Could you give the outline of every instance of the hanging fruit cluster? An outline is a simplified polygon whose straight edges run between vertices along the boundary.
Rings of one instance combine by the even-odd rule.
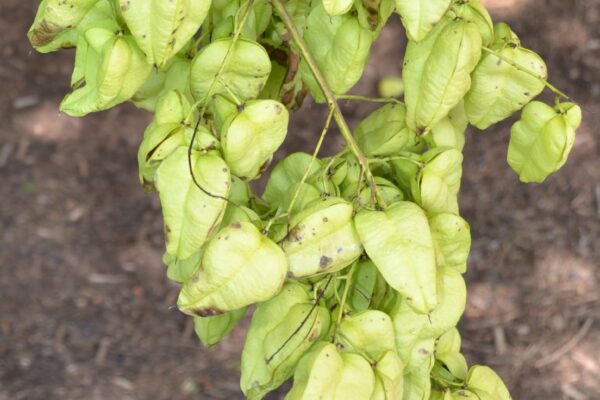
[[[488,367],[468,365],[460,352],[461,340],[455,327],[464,310],[466,298],[465,274],[471,241],[468,223],[460,217],[457,196],[461,183],[464,137],[468,124],[483,130],[523,109],[521,118],[512,128],[507,161],[523,181],[541,182],[565,163],[581,119],[581,109],[546,81],[546,64],[537,54],[523,47],[515,33],[504,22],[494,25],[486,9],[474,0],[43,0],[28,36],[39,52],[76,47],[71,93],[64,98],[60,109],[76,117],[107,109],[128,101],[155,113],[144,134],[138,153],[140,182],[146,189],[158,191],[164,218],[167,276],[182,285],[177,307],[194,318],[196,331],[205,346],[215,345],[237,325],[251,305],[255,305],[241,360],[241,389],[249,399],[259,399],[294,377],[287,399],[462,399],[503,400],[511,398],[500,378]],[[409,37],[402,71],[404,99],[373,99],[345,95],[362,76],[372,45],[392,14],[398,13]],[[262,175],[288,132],[289,110],[299,107],[307,93],[330,110],[314,154],[292,153],[273,167],[262,195],[253,193],[248,183]],[[386,103],[350,130],[336,102],[344,97]],[[337,154],[318,158],[321,142],[334,119],[348,146]],[[546,87],[559,95],[553,107],[533,100]]]

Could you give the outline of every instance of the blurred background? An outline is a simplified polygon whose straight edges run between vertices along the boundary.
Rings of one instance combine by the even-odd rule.
[[[195,337],[191,321],[173,308],[179,288],[167,281],[161,259],[164,245],[158,196],[144,193],[137,180],[136,150],[151,115],[128,104],[78,120],[59,113],[58,104],[68,88],[74,53],[70,50],[43,56],[32,51],[25,36],[38,5],[35,1],[1,0],[0,11],[0,399],[239,399],[239,356],[244,337],[243,326],[213,349],[203,349]],[[584,106],[584,121],[567,165],[543,184],[523,185],[505,163],[510,122],[495,126],[486,133],[468,131],[461,198],[462,212],[472,226],[473,244],[467,276],[469,292],[468,306],[460,325],[465,353],[470,363],[486,363],[496,368],[511,390],[515,400],[600,400],[600,96],[600,0],[484,0],[496,21],[503,20],[511,24],[526,46],[538,52],[548,61],[550,80]],[[378,80],[385,75],[399,75],[404,44],[401,26],[395,17],[373,50],[372,61],[354,92],[374,96]],[[296,149],[312,150],[326,113],[322,107],[307,102],[294,118],[288,142],[277,157]],[[352,124],[367,115],[372,107],[354,103],[343,105]],[[342,144],[332,131],[325,150],[337,150]]]

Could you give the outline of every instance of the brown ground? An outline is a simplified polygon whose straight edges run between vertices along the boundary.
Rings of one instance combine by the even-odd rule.
[[[23,35],[34,14],[34,1],[2,0],[0,7],[0,319],[0,399],[239,399],[237,363],[244,333],[238,330],[213,350],[205,350],[196,342],[188,319],[172,308],[178,288],[166,280],[161,262],[163,239],[159,206],[155,196],[145,194],[137,183],[135,153],[149,115],[129,105],[82,119],[71,119],[58,113],[57,104],[67,89],[73,53],[40,55],[31,51]],[[523,186],[505,164],[509,123],[484,134],[469,132],[461,203],[463,214],[471,222],[474,240],[469,273],[469,303],[461,328],[469,361],[493,365],[505,379],[516,400],[600,399],[600,174],[598,127],[600,123],[600,0],[487,0],[495,15],[512,23],[526,45],[540,52],[548,61],[552,80],[585,106],[585,119],[568,165],[544,184]],[[371,93],[379,76],[399,73],[401,55],[398,23],[385,32],[358,92]],[[288,150],[297,147],[310,149],[319,130],[315,115],[324,118],[323,111],[309,104],[296,118]],[[353,123],[368,111],[352,103],[347,109]]]

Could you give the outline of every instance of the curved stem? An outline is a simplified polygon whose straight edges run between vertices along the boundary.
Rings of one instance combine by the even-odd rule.
[[[333,116],[349,148],[357,158],[362,168],[364,168],[369,184],[373,198],[381,208],[385,208],[385,203],[377,189],[373,175],[368,168],[368,162],[358,146],[345,120],[337,102],[336,97],[319,68],[311,53],[308,49],[304,41],[298,32],[292,19],[286,9],[282,0],[272,0],[273,5],[298,48],[325,97],[329,107],[333,112]]]
[[[537,79],[545,85],[549,89],[556,94],[568,100],[571,100],[571,98],[563,92],[550,83],[546,79],[525,67],[514,61],[508,58],[501,53],[495,50],[489,48],[483,45],[482,50],[495,56],[522,72],[527,74]]]
[[[367,102],[378,103],[385,103],[404,104],[399,100],[392,97],[388,97],[376,98],[359,95],[336,95],[337,100],[350,100]]]

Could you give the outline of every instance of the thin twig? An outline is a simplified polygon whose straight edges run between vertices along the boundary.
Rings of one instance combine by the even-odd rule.
[[[594,321],[594,317],[588,317],[582,326],[576,334],[568,341],[559,348],[553,352],[546,356],[540,359],[534,364],[537,369],[541,368],[560,359],[562,357],[571,351],[586,335],[592,326]]]

